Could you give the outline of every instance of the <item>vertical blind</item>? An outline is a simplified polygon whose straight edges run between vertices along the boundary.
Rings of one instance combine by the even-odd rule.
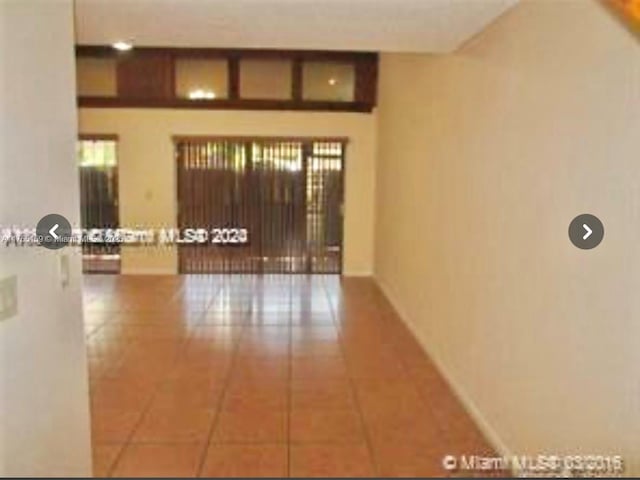
[[[80,191],[81,223],[82,229],[115,229],[119,228],[117,143],[115,139],[80,139],[77,145],[77,156],[79,171]],[[93,272],[108,273],[118,273],[120,268],[120,248],[119,244],[97,243],[84,243],[82,247],[83,257],[83,270],[87,273]]]
[[[342,261],[342,230],[343,172],[346,141],[342,139],[213,138],[176,138],[178,192],[178,228],[229,229],[244,228],[248,233],[248,243],[235,245],[197,244],[180,244],[179,249],[179,268],[181,273],[340,273]]]

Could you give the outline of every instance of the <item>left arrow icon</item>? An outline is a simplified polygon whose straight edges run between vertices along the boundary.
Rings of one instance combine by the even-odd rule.
[[[40,219],[37,225],[36,230],[39,245],[49,249],[54,250],[62,248],[69,244],[72,240],[73,230],[71,225],[67,219],[61,215],[57,214],[49,214]]]
[[[59,224],[56,224],[49,230],[49,234],[56,240],[60,239],[59,238],[59,234],[58,236],[55,232],[59,227]]]

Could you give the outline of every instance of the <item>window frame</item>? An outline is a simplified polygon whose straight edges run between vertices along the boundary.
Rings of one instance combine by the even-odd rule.
[[[114,97],[88,96],[78,96],[78,105],[82,107],[103,108],[166,108],[191,109],[283,110],[340,111],[369,113],[376,107],[377,99],[378,53],[372,52],[319,51],[248,49],[169,48],[139,47],[127,52],[119,52],[108,46],[76,46],[76,57],[108,57],[116,59],[117,70],[128,69],[139,60],[142,67],[149,57],[163,57],[170,64],[169,73],[163,66],[162,71],[153,72],[153,62],[146,62],[148,70],[140,69],[145,75],[158,76],[165,82],[164,95],[143,95],[140,91],[126,92],[127,86],[118,84],[118,95]],[[176,59],[222,59],[227,61],[227,98],[193,100],[178,97],[175,89]],[[291,99],[258,99],[240,98],[240,61],[245,59],[276,59],[291,61]],[[303,66],[305,62],[328,62],[353,64],[355,73],[354,100],[350,102],[327,100],[303,100]]]

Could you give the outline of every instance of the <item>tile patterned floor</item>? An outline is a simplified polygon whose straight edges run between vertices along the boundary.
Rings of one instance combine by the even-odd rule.
[[[94,472],[96,476],[171,476],[188,477],[271,476],[326,477],[339,476],[446,476],[440,462],[444,454],[492,454],[491,449],[467,414],[372,281],[324,276],[94,276],[85,276],[85,319],[90,371]]]

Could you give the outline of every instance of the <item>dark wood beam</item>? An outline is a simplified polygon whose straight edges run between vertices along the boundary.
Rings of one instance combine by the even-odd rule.
[[[228,96],[230,100],[238,100],[240,97],[240,58],[234,55],[228,57]]]
[[[283,110],[361,112],[371,112],[377,102],[378,53],[369,52],[252,49],[167,48],[161,47],[137,47],[127,52],[119,52],[108,46],[96,46],[78,45],[75,50],[78,58],[96,57],[117,59],[117,97],[79,97],[78,105],[85,107],[123,108],[127,107],[140,108],[219,109],[250,110]],[[175,90],[176,78],[176,60],[187,59],[226,59],[228,66],[228,99],[192,100],[177,98]],[[276,59],[291,61],[291,100],[262,100],[241,98],[241,81],[240,62],[245,58]],[[355,70],[354,102],[320,101],[304,101],[304,86],[303,77],[304,63],[312,61],[344,63],[353,65]]]
[[[256,110],[323,111],[371,113],[373,105],[361,102],[313,101],[271,100],[249,99],[224,99],[206,100],[172,99],[136,98],[100,97],[78,97],[78,106],[84,108],[149,108],[172,109],[202,109],[235,110]]]
[[[302,101],[303,97],[303,62],[301,58],[294,58],[292,62],[292,92],[291,96],[294,101]]]

